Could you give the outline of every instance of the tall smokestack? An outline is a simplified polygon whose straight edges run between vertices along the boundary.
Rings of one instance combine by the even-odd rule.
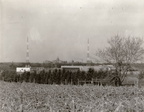
[[[25,66],[29,66],[29,39],[27,35],[27,45],[26,58],[26,63],[27,65]]]

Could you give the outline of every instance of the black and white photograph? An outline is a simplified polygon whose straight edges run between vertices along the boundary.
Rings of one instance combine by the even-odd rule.
[[[144,112],[144,0],[0,0],[0,112]]]

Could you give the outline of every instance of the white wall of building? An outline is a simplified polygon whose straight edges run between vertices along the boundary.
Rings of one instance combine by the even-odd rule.
[[[30,72],[30,67],[17,67],[16,70],[17,74],[18,73]]]

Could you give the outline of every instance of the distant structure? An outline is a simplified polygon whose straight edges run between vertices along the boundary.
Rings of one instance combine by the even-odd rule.
[[[79,70],[82,71],[82,66],[61,66],[61,69],[67,71],[75,72]]]
[[[30,67],[17,67],[16,70],[17,73],[20,74],[26,72],[30,72]]]
[[[89,48],[89,39],[88,37],[87,46],[87,64],[89,65],[91,61],[90,61]]]
[[[17,74],[21,74],[25,72],[30,72],[31,68],[29,64],[29,40],[27,35],[27,38],[26,47],[27,45],[26,50],[26,63],[25,67],[16,67],[16,72]]]
[[[58,64],[59,62],[59,64],[63,63],[67,63],[67,61],[60,60],[58,56],[56,60],[48,61],[50,60],[46,60],[42,63],[48,63],[51,64],[49,63],[54,64]]]
[[[98,65],[94,66],[61,66],[61,69],[67,71],[75,72],[79,70],[79,71],[83,71],[87,72],[90,68],[95,70],[96,71],[101,71],[99,70],[106,71],[115,70],[115,67],[112,65]]]
[[[29,67],[29,39],[27,35],[27,44],[26,57],[26,67]]]

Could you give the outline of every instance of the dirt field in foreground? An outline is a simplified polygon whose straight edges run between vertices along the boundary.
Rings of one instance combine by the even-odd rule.
[[[14,83],[2,82],[1,80],[0,85],[0,108],[1,112],[127,112],[140,112],[144,111],[144,88],[130,87],[114,87],[108,86],[110,87],[94,86],[85,86],[87,85],[81,86],[59,85],[45,85],[41,84],[25,83]]]

